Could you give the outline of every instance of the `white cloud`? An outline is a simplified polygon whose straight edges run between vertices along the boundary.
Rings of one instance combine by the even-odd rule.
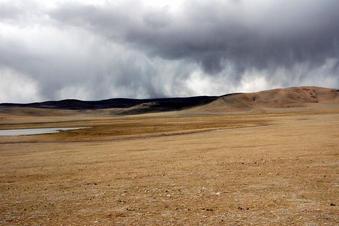
[[[10,69],[0,68],[0,103],[7,102],[29,102],[33,100],[38,101],[42,99],[39,95],[38,85],[34,80],[24,75],[11,70]]]

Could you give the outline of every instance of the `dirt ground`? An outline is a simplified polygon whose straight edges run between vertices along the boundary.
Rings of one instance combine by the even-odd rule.
[[[0,137],[0,225],[311,225],[339,225],[339,111],[335,109],[324,111],[290,111],[263,113],[257,112],[203,115],[186,112],[153,114],[138,116],[111,116],[105,113],[67,112],[52,114],[44,112],[39,114],[34,110],[26,114],[4,111],[0,112],[0,129],[51,127],[90,127],[84,129],[56,134],[13,137]]]

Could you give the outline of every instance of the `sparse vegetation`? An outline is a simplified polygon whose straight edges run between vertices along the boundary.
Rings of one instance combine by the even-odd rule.
[[[195,109],[178,112],[161,113],[133,116],[112,116],[110,111],[76,111],[41,109],[26,109],[24,114],[18,107],[0,112],[0,129],[43,127],[91,127],[85,129],[54,134],[16,137],[0,137],[0,225],[141,225],[231,225],[268,225],[336,225],[338,221],[338,196],[339,110],[337,105],[317,105],[312,107],[256,110],[224,114],[217,112],[213,114],[205,111],[200,113]]]

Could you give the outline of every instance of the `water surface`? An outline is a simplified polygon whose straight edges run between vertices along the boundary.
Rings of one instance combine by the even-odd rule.
[[[57,133],[62,131],[66,131],[73,130],[81,129],[84,127],[79,127],[75,128],[43,128],[25,129],[16,129],[4,130],[0,130],[0,136],[18,136],[29,135],[33,135]]]

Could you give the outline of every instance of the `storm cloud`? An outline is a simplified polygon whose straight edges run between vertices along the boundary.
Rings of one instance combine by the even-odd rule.
[[[0,1],[0,102],[27,101],[68,98],[95,99],[117,97],[134,97],[138,98],[176,96],[205,95],[221,95],[229,92],[252,91],[284,86],[313,85],[332,87],[339,87],[339,14],[339,1],[335,0],[215,0],[157,1],[150,5],[148,1],[52,1],[47,4],[42,1]]]

